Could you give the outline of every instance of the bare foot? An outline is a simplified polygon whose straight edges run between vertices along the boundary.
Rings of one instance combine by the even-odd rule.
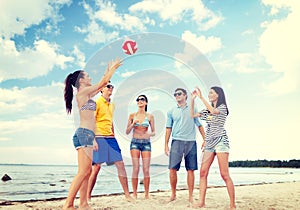
[[[201,203],[193,203],[192,206],[192,208],[205,208],[205,204]]]
[[[150,199],[150,198],[149,194],[145,194],[145,199]]]
[[[85,206],[79,206],[78,210],[93,210],[93,208],[92,208],[87,205]]]
[[[137,194],[133,193],[132,197],[135,199],[137,199]]]
[[[135,202],[135,199],[129,195],[125,195],[125,199],[129,202]]]
[[[165,203],[169,203],[176,200],[176,195],[172,195],[169,199],[165,201]]]
[[[62,208],[62,210],[76,210],[73,206],[69,206],[65,204]]]
[[[235,204],[234,206],[232,206],[231,205],[230,210],[235,210],[236,208]]]

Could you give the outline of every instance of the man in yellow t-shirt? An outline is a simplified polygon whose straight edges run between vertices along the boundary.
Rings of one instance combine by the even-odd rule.
[[[115,164],[117,168],[120,183],[121,183],[125,196],[128,201],[133,201],[133,199],[130,195],[128,187],[128,181],[123,159],[121,154],[121,150],[116,139],[115,140],[113,125],[113,119],[114,105],[111,101],[110,98],[112,94],[114,86],[109,84],[101,90],[102,94],[96,101],[97,106],[95,115],[96,121],[95,132],[95,136],[93,156],[93,169],[89,179],[87,194],[88,192],[88,197],[90,200],[92,191],[97,179],[97,176],[101,168],[101,164],[105,162],[107,165],[111,165]]]

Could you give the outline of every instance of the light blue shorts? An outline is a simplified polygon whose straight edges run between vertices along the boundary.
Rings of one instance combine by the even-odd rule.
[[[218,153],[229,153],[229,148],[228,146],[224,144],[224,141],[222,137],[222,140],[212,148],[205,148],[206,153],[207,152]]]

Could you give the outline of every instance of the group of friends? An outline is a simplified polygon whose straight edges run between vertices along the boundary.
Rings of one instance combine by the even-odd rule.
[[[88,204],[102,163],[116,166],[119,179],[127,201],[132,202],[137,199],[138,177],[140,166],[140,157],[142,161],[144,192],[145,199],[149,199],[151,144],[150,138],[155,136],[154,116],[147,112],[148,99],[146,95],[139,95],[136,99],[138,110],[129,115],[126,134],[132,133],[132,139],[130,145],[130,150],[132,162],[132,196],[129,191],[127,176],[120,148],[114,134],[113,120],[114,104],[110,101],[114,86],[109,82],[114,73],[122,64],[121,60],[117,59],[108,63],[107,68],[101,80],[97,84],[92,85],[90,76],[82,69],[69,74],[65,80],[65,87],[64,96],[67,114],[72,112],[73,87],[77,89],[76,99],[80,117],[80,124],[73,137],[73,144],[78,153],[78,171],[70,186],[68,196],[62,209],[74,209],[74,201],[78,192],[80,193],[80,200],[79,209],[91,209]],[[224,124],[229,113],[223,89],[219,87],[212,87],[209,92],[209,102],[204,98],[200,89],[197,86],[191,95],[191,102],[188,106],[187,100],[188,96],[186,89],[176,88],[174,95],[177,105],[168,111],[167,116],[165,139],[165,153],[169,158],[169,174],[171,189],[171,197],[165,202],[173,202],[176,198],[177,172],[180,168],[182,159],[184,159],[187,173],[187,183],[189,195],[189,205],[196,208],[205,207],[205,201],[208,173],[215,156],[217,157],[221,176],[225,181],[230,201],[230,209],[236,209],[234,185],[230,176],[228,167],[229,143]],[[194,171],[198,169],[196,134],[196,127],[204,140],[201,146],[202,156],[200,171],[200,187],[199,200],[196,204],[193,199],[194,179]],[[198,97],[206,108],[199,112],[194,105],[194,101]],[[205,132],[200,120],[206,121],[207,127]],[[101,96],[95,101],[91,99],[101,91]]]

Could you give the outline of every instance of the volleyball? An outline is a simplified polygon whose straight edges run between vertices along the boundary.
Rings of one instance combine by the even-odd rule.
[[[127,40],[126,39],[122,45],[122,48],[125,54],[131,55],[135,53],[136,53],[136,52],[138,48],[137,49],[137,44],[134,40],[128,39]]]

